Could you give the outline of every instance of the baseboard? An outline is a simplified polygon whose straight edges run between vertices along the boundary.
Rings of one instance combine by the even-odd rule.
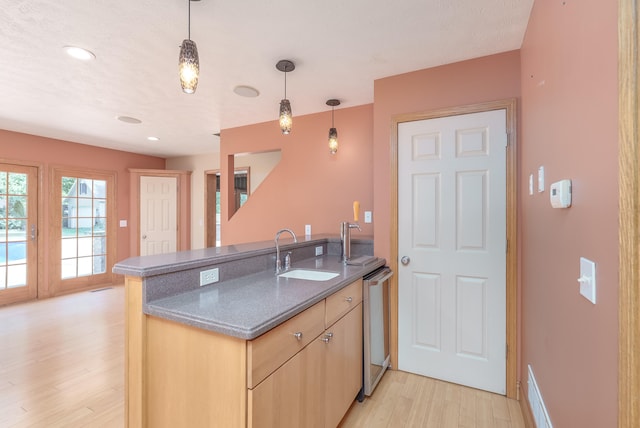
[[[522,385],[522,382],[518,382],[519,403],[522,414],[526,428],[536,428],[534,421],[532,412],[526,395]]]

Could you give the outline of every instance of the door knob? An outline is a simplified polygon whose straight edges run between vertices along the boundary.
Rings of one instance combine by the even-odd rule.
[[[406,256],[403,256],[401,259],[401,263],[406,266],[407,265],[410,263],[410,257]]]

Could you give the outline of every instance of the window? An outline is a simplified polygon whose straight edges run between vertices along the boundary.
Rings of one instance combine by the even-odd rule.
[[[61,199],[62,219],[61,242],[61,279],[73,278],[105,273],[106,269],[107,246],[106,225],[106,211],[107,203],[106,196],[107,184],[105,180],[96,180],[78,177],[70,177],[62,176],[61,181],[62,194]]]

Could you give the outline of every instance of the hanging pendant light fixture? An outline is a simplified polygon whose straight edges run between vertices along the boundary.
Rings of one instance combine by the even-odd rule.
[[[340,105],[340,101],[336,99],[331,99],[326,102],[326,104],[332,107],[332,123],[331,127],[329,131],[329,139],[328,137],[329,145],[329,150],[332,155],[336,154],[338,149],[338,139],[337,130],[334,126],[334,107]]]
[[[295,66],[293,62],[289,60],[281,60],[276,64],[276,68],[280,71],[284,72],[285,74],[284,98],[280,101],[279,118],[279,122],[282,133],[286,135],[291,132],[292,124],[292,113],[290,101],[287,99],[286,92],[286,73],[294,70]]]
[[[190,38],[190,2],[198,0],[187,0],[189,5],[188,10],[188,39],[183,40],[180,51],[179,58],[179,74],[181,86],[184,93],[190,94],[194,93],[197,87],[199,74],[199,58],[196,44]]]

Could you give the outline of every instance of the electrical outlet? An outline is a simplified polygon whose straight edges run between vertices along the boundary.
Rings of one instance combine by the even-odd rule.
[[[318,256],[324,255],[323,254],[323,248],[322,246],[319,246],[315,247],[315,255]]]
[[[311,234],[311,225],[305,225],[305,234],[306,236],[310,236]]]
[[[215,268],[213,269],[202,271],[200,273],[200,286],[202,286],[214,283],[219,281],[219,268]]]
[[[365,211],[364,214],[364,222],[367,223],[371,223],[372,221],[372,212],[370,211]]]

